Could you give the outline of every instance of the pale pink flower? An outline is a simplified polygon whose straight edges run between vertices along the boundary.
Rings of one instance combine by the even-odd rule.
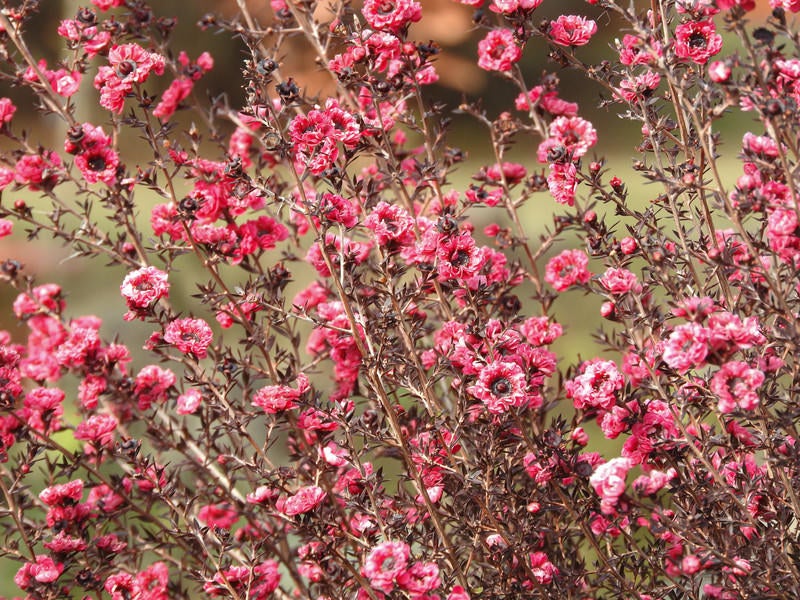
[[[213,338],[213,332],[208,324],[203,319],[185,318],[174,320],[167,325],[164,334],[164,341],[175,346],[180,351],[184,353],[190,353],[201,359],[206,357],[208,348]]]
[[[5,97],[0,99],[0,125],[9,123],[12,119],[17,109],[16,107],[10,99]]]
[[[550,562],[547,556],[544,552],[534,552],[529,555],[529,559],[531,564],[531,570],[535,578],[539,584],[546,585],[552,583],[554,576],[558,574],[559,572],[558,568]]]
[[[718,410],[723,413],[733,412],[739,408],[746,410],[754,410],[760,403],[760,398],[758,394],[758,390],[765,380],[765,374],[760,370],[751,368],[748,363],[740,361],[730,361],[722,365],[712,378],[710,384],[711,391],[718,395]]]
[[[313,485],[300,488],[294,495],[286,499],[282,507],[278,507],[282,512],[288,516],[293,516],[312,511],[321,504],[328,494],[323,489],[318,486]]]
[[[382,29],[397,33],[412,23],[420,20],[422,16],[422,9],[421,4],[413,0],[365,0],[362,9],[362,13],[370,26],[376,29]]]
[[[489,71],[498,71],[505,72],[511,70],[513,64],[517,62],[521,58],[522,52],[517,44],[512,31],[507,29],[494,29],[488,33],[486,37],[478,43],[478,66]]]
[[[549,34],[553,42],[559,45],[566,46],[582,46],[587,44],[591,38],[597,31],[597,25],[595,21],[582,16],[574,15],[560,15],[555,21],[550,22]]]
[[[580,373],[570,380],[565,381],[564,385],[567,397],[573,400],[575,408],[582,409],[587,406],[609,410],[615,405],[618,391],[624,387],[624,377],[617,369],[616,364],[612,361],[606,361],[598,358],[583,363],[580,369]]]
[[[697,323],[692,322],[681,325],[675,328],[669,337],[663,351],[663,358],[666,364],[680,373],[685,373],[692,368],[702,366],[709,351],[708,343],[710,334],[708,329]]]
[[[550,259],[546,267],[545,276],[545,281],[551,285],[555,290],[561,292],[566,290],[574,285],[587,283],[591,277],[591,273],[588,269],[588,257],[585,252],[578,250],[564,250],[558,255]]]
[[[602,275],[599,281],[602,286],[612,295],[621,295],[629,292],[637,294],[642,291],[642,286],[639,284],[635,274],[628,270],[623,268],[615,268],[611,267]]]
[[[589,480],[592,486],[601,499],[601,513],[606,514],[613,514],[620,498],[624,494],[626,487],[626,479],[628,471],[633,467],[633,462],[628,458],[618,457],[596,467]]]
[[[158,299],[168,297],[169,288],[168,275],[155,267],[147,266],[127,274],[120,287],[121,293],[126,300],[129,310],[124,319],[130,320],[138,316],[142,319],[145,313]]]
[[[373,588],[389,594],[395,587],[397,578],[407,571],[410,550],[409,546],[402,542],[387,541],[378,545],[369,553],[361,570],[362,574],[369,580]]]
[[[191,388],[187,390],[177,398],[177,402],[176,413],[185,415],[196,412],[202,401],[202,395],[200,391],[195,388]]]
[[[571,162],[565,163],[554,163],[550,165],[550,172],[547,178],[548,188],[554,199],[559,203],[564,205],[573,206],[575,201],[575,195],[578,182],[577,179],[577,167]]]

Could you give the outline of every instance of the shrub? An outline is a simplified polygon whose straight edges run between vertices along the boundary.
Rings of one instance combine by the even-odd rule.
[[[431,100],[426,87],[437,81],[437,43],[415,40],[412,25],[427,17],[416,0],[317,3],[274,0],[271,23],[259,24],[242,1],[235,19],[207,15],[199,28],[244,41],[243,106],[198,93],[214,59],[207,52],[193,59],[171,45],[171,21],[138,0],[95,0],[57,28],[70,57],[56,66],[36,59],[28,45],[36,2],[2,3],[3,81],[28,88],[68,128],[63,148],[40,147],[23,132],[10,99],[0,99],[2,236],[24,228],[32,245],[45,234],[65,243],[77,257],[101,259],[126,274],[92,284],[120,286],[119,317],[152,330],[141,355],[96,316],[82,314],[57,284],[41,283],[13,257],[2,263],[2,280],[18,294],[12,310],[25,329],[0,333],[2,549],[26,598],[413,598],[797,598],[800,594],[797,530],[800,459],[797,439],[798,329],[800,62],[797,33],[788,19],[800,3],[771,0],[772,15],[752,25],[754,1],[656,0],[646,9],[599,0],[583,14],[541,20],[538,1],[469,1],[480,36],[473,49],[476,64],[519,92],[513,110],[494,115],[467,99],[456,109],[482,127],[491,157],[462,185],[466,153],[447,142],[452,108]],[[602,103],[642,127],[632,172],[609,168],[597,152],[598,131],[559,90],[560,71],[571,69],[602,90]],[[553,312],[578,291],[596,300],[606,324],[596,337],[603,353],[573,365],[557,356],[553,342],[581,334]],[[312,50],[336,91],[327,97],[310,98],[280,61],[298,40]],[[740,145],[736,178],[723,171],[720,120],[743,111],[753,124]],[[619,30],[614,61],[591,60],[600,22]],[[191,264],[205,272],[192,302],[176,300],[173,285]],[[519,210],[533,202],[555,215],[543,235],[533,235]],[[533,79],[519,67],[524,53],[548,51],[554,70]],[[98,123],[80,122],[74,108],[89,97],[99,104]],[[644,201],[632,197],[628,183],[639,177],[652,184]],[[8,192],[24,190],[40,197],[8,203]],[[494,222],[478,232],[478,215],[490,215]],[[162,200],[149,210],[145,199],[154,191]],[[143,144],[153,159],[136,162]],[[512,154],[532,141],[539,150]],[[187,110],[198,124],[182,125]]]

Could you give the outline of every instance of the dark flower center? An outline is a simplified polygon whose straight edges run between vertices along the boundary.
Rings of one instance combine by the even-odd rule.
[[[559,276],[563,278],[567,276],[574,271],[575,271],[575,265],[569,264],[562,266],[560,270],[559,271]]]
[[[117,66],[116,72],[119,76],[124,78],[132,73],[136,70],[137,66],[136,62],[130,59],[123,61]]]
[[[502,44],[499,44],[493,48],[489,53],[492,58],[497,59],[501,59],[506,49],[506,46]]]
[[[451,263],[453,266],[460,267],[465,266],[469,263],[470,255],[467,251],[460,249],[453,254],[451,258]]]
[[[382,2],[377,6],[377,10],[378,14],[382,15],[386,15],[391,13],[395,10],[395,6],[393,2],[387,0],[387,1]]]
[[[691,35],[688,40],[688,44],[690,47],[698,49],[705,48],[707,43],[706,37],[701,33],[698,32]]]
[[[609,377],[606,373],[596,374],[592,381],[592,389],[596,391],[608,381]]]
[[[511,393],[512,389],[511,383],[508,378],[504,377],[500,377],[493,382],[490,387],[491,393],[497,397],[505,396]]]
[[[106,162],[104,157],[100,155],[96,155],[88,159],[87,163],[89,167],[92,171],[102,171],[106,166]]]

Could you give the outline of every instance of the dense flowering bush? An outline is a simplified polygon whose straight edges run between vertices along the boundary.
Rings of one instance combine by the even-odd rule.
[[[2,82],[31,90],[40,110],[64,121],[64,147],[43,147],[25,133],[15,102],[0,97],[0,235],[54,236],[79,256],[123,268],[124,276],[91,283],[119,288],[119,317],[151,331],[148,339],[132,341],[67,301],[69,290],[37,279],[16,257],[3,260],[0,277],[18,295],[10,308],[22,327],[0,333],[0,553],[25,599],[267,598],[461,600],[472,598],[799,598],[800,447],[798,433],[800,269],[800,35],[790,24],[800,2],[771,0],[772,15],[756,20],[749,0],[655,0],[640,10],[630,2],[589,1],[584,12],[542,20],[539,0],[462,0],[475,11],[474,62],[517,95],[513,108],[495,115],[466,99],[456,110],[481,127],[488,164],[465,163],[466,152],[447,142],[451,108],[430,100],[426,86],[437,81],[437,43],[413,36],[427,10],[415,0],[318,3],[272,0],[272,21],[260,24],[241,1],[237,17],[205,16],[199,29],[241,40],[247,50],[240,77],[247,97],[240,107],[196,93],[215,60],[171,47],[172,18],[157,15],[141,0],[94,0],[56,30],[68,58],[54,65],[36,57],[27,42],[37,2],[1,2]],[[633,168],[610,170],[597,154],[599,131],[559,89],[559,71],[572,69],[602,90],[602,102],[639,127]],[[553,343],[579,333],[553,315],[579,291],[606,322],[596,338],[603,352],[572,365],[558,356]],[[290,44],[306,44],[334,84],[331,96],[311,98],[282,65]],[[205,271],[193,300],[176,302],[174,284],[191,264]],[[519,210],[530,202],[555,215],[543,235],[532,236]],[[718,121],[734,113],[752,125],[741,142],[723,144]],[[550,53],[551,72],[528,74],[519,65],[528,52]],[[616,28],[615,60],[592,59],[609,23]],[[96,101],[96,123],[77,120],[75,102]],[[650,183],[644,199],[628,192],[637,176]],[[722,166],[722,155],[739,159],[733,175]]]

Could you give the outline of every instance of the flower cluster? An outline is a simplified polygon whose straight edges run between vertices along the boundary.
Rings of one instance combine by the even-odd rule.
[[[174,48],[172,30],[189,26],[141,0],[94,0],[57,25],[60,63],[40,59],[38,1],[0,10],[1,82],[32,98],[35,109],[64,124],[57,145],[40,144],[27,129],[28,107],[0,92],[0,239],[10,255],[55,237],[72,260],[104,268],[86,287],[112,285],[114,300],[94,316],[70,294],[76,282],[40,283],[22,255],[0,261],[0,281],[12,292],[7,330],[0,331],[0,552],[14,577],[0,593],[36,600],[65,597],[126,599],[247,598],[466,600],[473,598],[792,598],[800,596],[796,551],[800,449],[796,438],[800,292],[800,206],[798,202],[800,71],[794,1],[772,0],[766,18],[753,0],[655,0],[645,14],[626,2],[591,0],[576,14],[545,14],[542,0],[461,0],[446,9],[411,0],[315,3],[275,1],[257,15],[245,1],[199,20],[200,40],[214,32],[245,54],[234,69],[222,53]],[[592,97],[635,126],[632,169],[601,155],[609,136],[584,110]],[[473,70],[507,90],[449,107],[431,84],[449,81],[466,54]],[[213,71],[230,68],[239,95],[204,93]],[[476,123],[465,149],[453,147],[453,116]],[[585,79],[581,107],[559,80],[568,71]],[[751,120],[740,143],[723,143],[737,114]],[[601,37],[613,41],[609,60],[592,57]],[[318,78],[291,70],[310,55]],[[598,326],[591,342],[581,326],[592,317]],[[473,41],[469,54],[448,45]]]

